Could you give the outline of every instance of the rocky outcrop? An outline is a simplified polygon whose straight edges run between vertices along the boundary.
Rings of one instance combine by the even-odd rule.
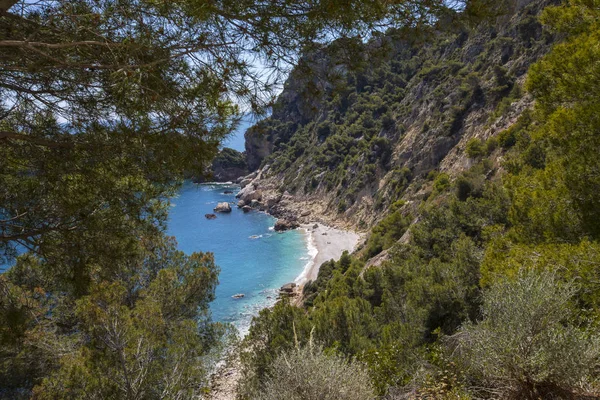
[[[214,214],[205,214],[205,218],[209,220],[213,220],[217,218],[218,217]]]
[[[250,170],[257,169],[261,164],[264,158],[271,154],[273,150],[273,133],[262,129],[259,122],[259,125],[253,127],[247,130],[245,134],[245,150],[247,164]]]
[[[298,228],[300,226],[298,222],[296,220],[286,219],[279,219],[275,224],[274,229],[275,231],[280,232]]]
[[[305,49],[305,54],[299,61],[287,80],[283,91],[276,101],[271,118],[260,122],[246,131],[245,136],[246,159],[250,170],[257,170],[261,165],[262,161],[276,150],[280,144],[287,142],[294,134],[299,127],[321,117],[327,97],[331,95],[338,86],[346,80],[349,65],[358,62],[356,55],[361,54],[363,49],[359,39],[346,38],[337,40],[327,47],[316,44],[314,49]],[[283,122],[275,125],[270,123],[275,120]]]
[[[239,183],[241,188],[243,189],[249,184],[252,182],[252,179],[247,178],[242,180]]]
[[[295,294],[297,288],[297,284],[292,282],[293,283],[288,283],[284,285],[280,288],[280,296],[291,296]]]
[[[253,200],[260,202],[258,207],[282,219],[296,218],[301,221],[321,219],[326,222],[366,231],[377,223],[399,199],[405,200],[405,214],[418,213],[418,206],[432,189],[426,175],[442,171],[448,173],[452,179],[477,162],[465,155],[466,144],[473,139],[484,141],[511,126],[532,104],[532,99],[521,90],[528,68],[549,50],[554,40],[552,34],[543,30],[537,18],[541,10],[555,0],[518,0],[512,14],[501,17],[494,23],[487,22],[471,29],[456,27],[446,28],[414,36],[392,30],[365,44],[351,41],[341,42],[308,53],[291,74],[273,109],[272,115],[246,132],[246,156],[251,169],[260,168],[256,177],[243,178],[240,198],[249,206]],[[491,157],[502,157],[502,151],[496,151]],[[268,168],[264,165],[267,158],[270,164]]]
[[[235,197],[239,199],[237,204],[239,208],[243,208],[247,206],[254,208],[258,208],[265,211],[268,207],[264,207],[262,202],[263,198],[263,192],[259,187],[257,174],[254,174],[243,178],[242,180],[245,184]]]
[[[220,202],[222,203],[218,203],[216,207],[214,208],[214,212],[223,213],[231,213],[232,211],[232,209],[229,203],[225,202]]]

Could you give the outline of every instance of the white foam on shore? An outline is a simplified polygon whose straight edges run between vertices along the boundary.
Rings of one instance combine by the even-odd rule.
[[[300,275],[294,280],[297,285],[302,285],[306,283],[313,267],[314,267],[315,260],[318,253],[318,249],[316,245],[313,232],[308,229],[303,228],[302,230],[305,232],[305,236],[307,245],[308,255],[308,260],[303,269]]]
[[[202,186],[232,186],[237,185],[237,184],[231,181],[227,181],[229,182],[205,182],[197,184],[197,185]]]

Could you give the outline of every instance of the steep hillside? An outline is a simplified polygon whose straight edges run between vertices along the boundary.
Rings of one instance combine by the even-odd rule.
[[[265,122],[266,137],[250,132],[249,144],[260,142],[264,149],[272,148],[255,180],[248,183],[242,197],[259,191],[270,202],[281,190],[289,190],[278,204],[265,204],[274,211],[296,210],[321,212],[334,223],[345,222],[370,231],[362,250],[322,264],[317,278],[303,286],[301,308],[284,299],[254,319],[242,357],[241,398],[260,398],[252,394],[268,388],[293,386],[299,393],[310,390],[314,376],[298,378],[296,365],[283,364],[308,348],[316,358],[321,353],[344,356],[347,364],[334,368],[367,368],[372,388],[383,399],[600,399],[600,195],[600,95],[600,1],[569,0],[543,10],[537,24],[536,15],[548,2],[534,1],[519,5],[512,17],[484,23],[472,32],[437,33],[411,45],[390,35],[365,47],[367,65],[355,73],[349,68],[322,67],[325,71],[340,70],[353,89],[346,97],[336,95],[334,85],[322,86],[328,95],[278,105],[293,118],[289,128],[279,119]],[[387,41],[394,45],[382,67],[369,51]],[[352,391],[352,382],[323,383],[329,393]],[[316,368],[307,355],[295,363],[318,370],[333,370],[331,358]],[[303,87],[298,79],[287,87]]]
[[[495,157],[501,157],[502,151],[495,151],[493,143],[486,148],[483,142],[514,123],[523,110],[531,106],[531,97],[522,95],[521,86],[529,66],[549,51],[553,36],[542,29],[537,17],[540,10],[551,1],[521,1],[494,23],[487,22],[471,29],[441,22],[436,32],[392,31],[363,45],[360,41],[336,43],[304,58],[291,75],[270,117],[246,132],[246,151],[249,169],[259,169],[259,177],[245,193],[257,188],[271,201],[262,206],[276,215],[307,220],[318,219],[363,230],[374,226],[400,198],[405,201],[402,212],[406,217],[431,190],[427,178],[431,171],[444,171],[453,177],[470,167],[476,154],[466,152],[467,142],[478,148],[475,139],[481,141],[480,151],[495,152]]]

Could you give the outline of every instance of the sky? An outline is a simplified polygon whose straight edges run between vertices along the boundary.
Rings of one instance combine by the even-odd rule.
[[[227,147],[241,152],[245,151],[245,142],[244,135],[245,131],[257,122],[251,115],[247,115],[242,118],[242,120],[236,130],[227,138],[222,142],[222,147]]]

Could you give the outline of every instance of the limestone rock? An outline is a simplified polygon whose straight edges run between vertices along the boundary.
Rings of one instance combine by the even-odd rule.
[[[247,178],[245,178],[239,182],[240,185],[242,189],[244,188],[252,182],[252,180]]]
[[[230,204],[226,202],[220,202],[222,203],[218,203],[216,207],[214,208],[214,212],[226,213],[230,213],[232,210]]]
[[[280,199],[277,197],[270,197],[265,200],[265,204],[267,208],[270,208],[274,206],[278,203]]]
[[[287,283],[280,288],[280,292],[282,293],[289,294],[293,293],[295,288],[297,287],[296,283]]]
[[[275,223],[274,230],[280,232],[300,227],[299,226],[299,225],[296,221],[284,219],[280,219]]]

